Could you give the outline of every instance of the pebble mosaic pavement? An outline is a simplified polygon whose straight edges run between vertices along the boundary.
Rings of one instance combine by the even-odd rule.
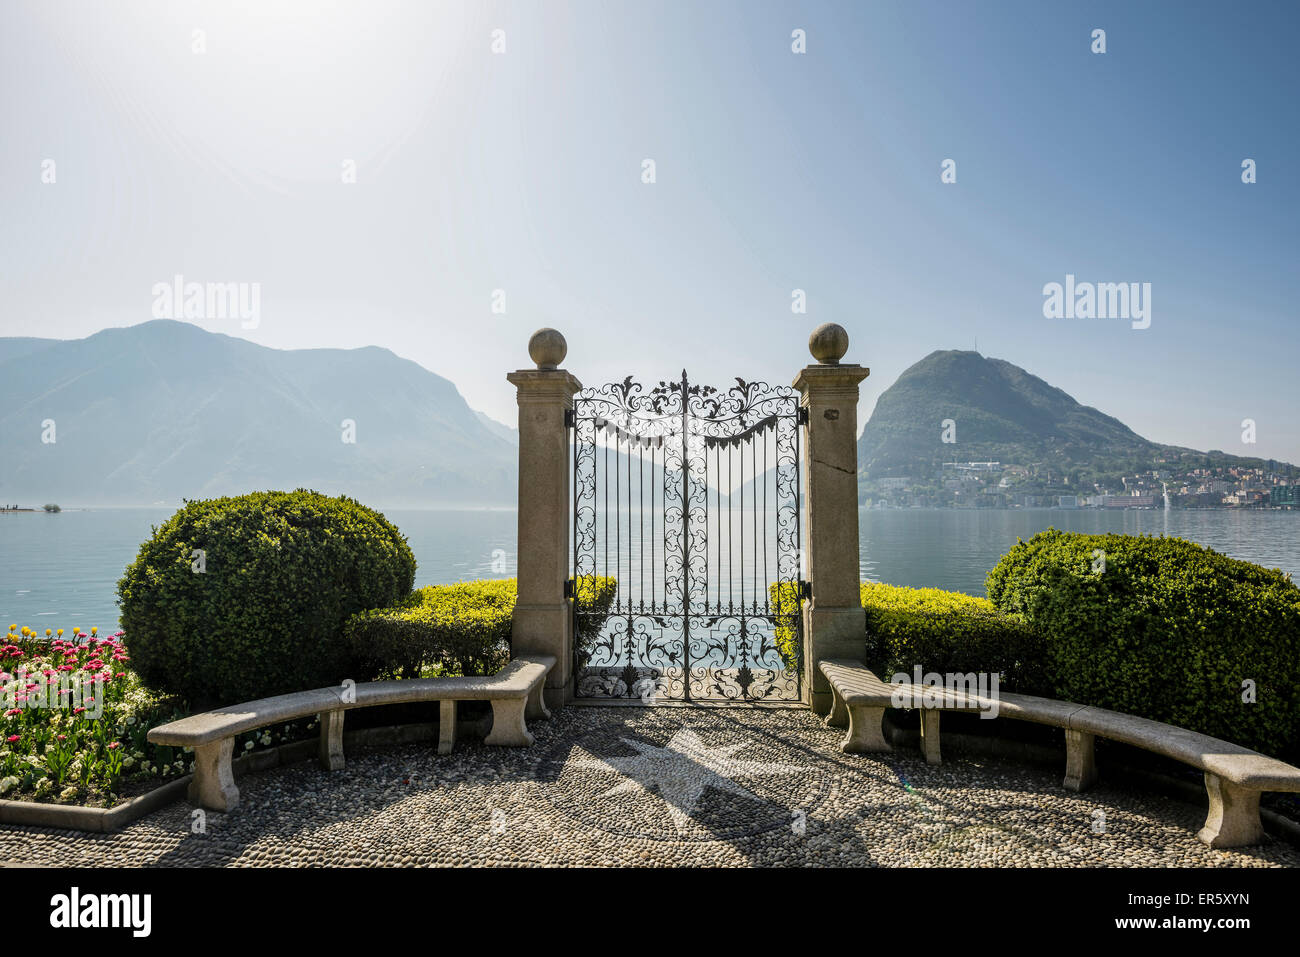
[[[1059,770],[994,758],[952,758],[933,768],[912,750],[870,756],[845,755],[837,748],[842,734],[801,710],[570,707],[533,726],[538,742],[527,750],[494,748],[463,740],[452,755],[440,756],[426,743],[349,754],[347,768],[330,774],[308,761],[241,777],[241,805],[229,814],[207,813],[205,833],[192,833],[192,807],[180,801],[110,835],[0,826],[0,862],[53,866],[136,865],[169,866],[1149,866],[1297,866],[1300,850],[1284,841],[1229,851],[1212,851],[1194,838],[1205,811],[1159,794],[1102,783],[1082,795],[1062,791]]]

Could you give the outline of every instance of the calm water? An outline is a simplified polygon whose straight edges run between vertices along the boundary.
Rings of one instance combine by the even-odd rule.
[[[37,513],[0,514],[0,633],[12,622],[44,630],[49,627],[116,630],[118,611],[115,601],[117,581],[152,529],[175,513],[173,508],[68,510],[52,515]],[[384,513],[407,537],[417,560],[416,586],[515,574],[516,513],[512,510],[410,511],[392,510]]]
[[[1228,555],[1288,572],[1300,581],[1300,511],[1165,510],[1002,510],[914,510],[863,510],[860,514],[860,569],[863,580],[916,587],[940,587],[984,596],[984,577],[1000,557],[1021,538],[1026,539],[1047,528],[1090,533],[1154,534],[1188,539]]]
[[[1300,576],[1300,512],[1033,510],[864,510],[861,514],[861,572],[864,580],[912,586],[935,586],[983,595],[985,574],[1018,537],[1026,538],[1050,526],[1072,531],[1165,534],[1186,538],[1228,554]],[[105,509],[44,514],[0,514],[0,632],[11,622],[33,626],[116,629],[115,584],[152,527],[170,516],[172,509]],[[515,574],[516,513],[511,510],[385,511],[408,538],[417,560],[417,585]]]

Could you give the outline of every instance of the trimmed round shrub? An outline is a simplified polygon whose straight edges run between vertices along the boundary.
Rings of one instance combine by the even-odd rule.
[[[1277,756],[1292,757],[1300,751],[1300,590],[1281,572],[1231,558],[1177,538],[1075,534],[1051,529],[1013,547],[987,576],[988,597],[1003,611],[1021,613],[1044,635],[1052,673],[1055,697],[1154,719],[1218,737]]]
[[[368,680],[343,637],[347,618],[365,609],[396,603],[411,592],[416,560],[403,536],[383,515],[347,497],[331,497],[303,489],[188,502],[152,534],[117,585],[122,623],[133,664],[149,686],[185,696],[195,709],[334,684],[346,678]]]
[[[911,675],[918,665],[923,672],[999,674],[999,691],[1042,694],[1050,688],[1045,649],[1039,633],[1019,615],[1003,614],[987,599],[933,588],[916,588],[866,583],[861,586],[861,596],[866,615],[866,662],[886,682],[898,671]]]

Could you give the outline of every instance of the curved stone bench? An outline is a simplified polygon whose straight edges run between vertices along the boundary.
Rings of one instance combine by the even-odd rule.
[[[339,770],[345,765],[342,747],[344,712],[357,708],[416,702],[440,702],[438,754],[449,754],[455,745],[455,705],[458,700],[491,700],[494,723],[484,742],[494,746],[528,746],[535,740],[525,724],[528,719],[550,717],[542,695],[546,676],[555,663],[554,656],[538,655],[517,657],[495,675],[379,681],[292,693],[224,707],[152,728],[146,736],[151,743],[193,748],[196,768],[189,789],[189,800],[206,808],[229,812],[240,800],[231,766],[235,737],[244,732],[316,715],[320,715],[320,762],[326,770]]]
[[[851,754],[892,750],[884,736],[882,723],[885,710],[892,707],[917,707],[921,714],[921,747],[928,763],[940,764],[939,720],[943,710],[986,712],[996,708],[996,716],[1061,727],[1065,732],[1067,754],[1064,787],[1077,793],[1096,781],[1095,738],[1100,736],[1177,760],[1202,770],[1209,799],[1209,813],[1197,837],[1212,848],[1227,848],[1257,843],[1265,838],[1258,811],[1262,791],[1300,791],[1300,769],[1239,745],[1157,721],[1084,705],[1027,695],[1003,694],[993,697],[944,689],[886,683],[857,661],[827,659],[818,664],[832,689],[833,705],[826,724],[849,729],[841,748]],[[894,694],[901,691],[910,702],[896,706]]]

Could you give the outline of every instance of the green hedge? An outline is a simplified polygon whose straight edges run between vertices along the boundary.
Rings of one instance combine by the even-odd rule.
[[[999,674],[999,690],[1043,694],[1050,689],[1042,640],[1036,631],[1021,616],[1003,614],[987,599],[931,588],[914,588],[867,583],[860,586],[866,621],[866,664],[886,681],[897,672],[911,674],[916,665],[926,672]]]
[[[1283,573],[1230,558],[1182,539],[1065,533],[1052,529],[1017,544],[987,576],[988,597],[1003,611],[1023,614],[1044,634],[1056,697],[1154,719],[1233,741],[1271,754],[1292,757],[1300,748],[1300,590]],[[1243,703],[1243,681],[1255,682],[1256,704]]]
[[[517,580],[512,578],[430,586],[419,589],[398,605],[359,613],[349,620],[346,627],[348,644],[370,673],[388,676],[417,677],[431,670],[443,674],[481,675],[494,673],[509,661],[512,615],[517,596]],[[580,580],[576,599],[585,609],[608,611],[617,587],[612,577]],[[577,639],[580,647],[593,636],[584,633],[603,624],[603,615],[595,618]]]
[[[885,679],[900,671],[910,674],[917,664],[926,672],[955,673],[983,672],[1000,674],[1000,690],[1044,694],[1049,688],[1041,639],[1022,617],[1002,614],[987,599],[931,588],[920,589],[863,582],[861,589],[865,630],[864,659],[870,668]],[[779,599],[784,616],[778,620],[775,631],[777,648],[788,667],[796,667],[801,649],[796,649],[794,621],[801,612],[794,583],[775,583],[769,589],[774,609]]]
[[[580,627],[574,637],[578,660],[583,667],[590,656],[593,643],[599,638],[617,594],[617,579],[611,576],[585,575],[577,577],[575,584],[575,600],[578,610],[583,613],[578,619]]]
[[[192,707],[201,708],[331,684],[348,677],[364,679],[342,638],[347,618],[366,608],[392,604],[410,592],[415,572],[415,558],[401,533],[379,513],[347,497],[334,498],[302,489],[292,492],[266,492],[187,503],[146,541],[118,584],[121,622],[132,661],[149,686],[186,697]]]
[[[786,668],[792,670],[798,670],[801,664],[802,648],[796,646],[799,633],[796,626],[802,614],[802,603],[798,596],[798,585],[793,582],[776,582],[769,584],[769,594],[770,606],[775,617],[774,640],[777,650]]]
[[[429,586],[415,591],[400,605],[363,612],[349,619],[345,631],[354,653],[366,663],[366,670],[382,676],[418,677],[429,667],[446,674],[478,675],[495,673],[509,660],[509,643],[516,590],[514,578]]]

